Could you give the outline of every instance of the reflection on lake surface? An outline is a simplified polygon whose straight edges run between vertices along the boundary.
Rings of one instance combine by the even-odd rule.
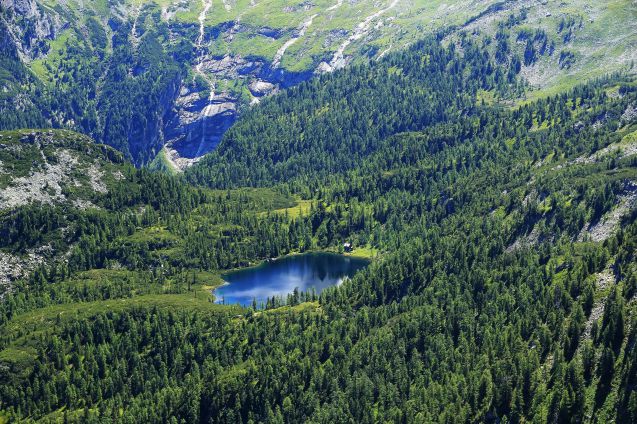
[[[216,301],[228,304],[241,304],[245,306],[251,305],[254,298],[260,304],[273,296],[285,296],[296,288],[302,291],[308,291],[313,287],[317,294],[327,287],[340,284],[345,277],[351,277],[359,270],[367,265],[370,261],[332,253],[318,252],[300,254],[281,258],[274,261],[266,262],[256,267],[248,268],[222,275],[223,280],[229,283],[215,290]]]

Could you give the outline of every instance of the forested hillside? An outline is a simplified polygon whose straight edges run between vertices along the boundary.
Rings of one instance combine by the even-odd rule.
[[[496,65],[486,52],[467,37],[457,46],[452,44],[446,49],[441,46],[438,39],[432,38],[417,44],[404,52],[391,55],[381,62],[349,69],[342,73],[313,80],[267,101],[250,112],[228,132],[221,145],[197,166],[189,170],[188,175],[192,181],[217,187],[272,184],[306,176],[315,177],[326,177],[336,172],[346,171],[361,164],[361,160],[377,151],[384,140],[392,135],[453,122],[473,116],[480,106],[477,101],[478,93],[488,93],[492,96],[511,96],[521,89],[514,68]]]
[[[237,118],[271,96],[302,82],[348,67],[378,62],[428,36],[445,30],[444,44],[458,44],[464,36],[494,56],[496,65],[514,69],[528,90],[510,94],[517,99],[542,97],[574,87],[579,82],[614,72],[631,70],[637,57],[637,4],[632,0],[611,0],[604,2],[585,0],[548,1],[544,0],[356,0],[315,0],[309,3],[290,0],[108,0],[1,0],[0,5],[0,130],[31,128],[62,128],[77,131],[118,149],[137,166],[149,166],[171,172],[183,170],[216,147]],[[409,80],[410,75],[393,74],[392,79]],[[396,92],[385,91],[388,102]],[[248,136],[248,128],[242,128],[240,136]],[[343,105],[332,105],[331,114]]]
[[[12,281],[0,304],[0,419],[13,422],[405,422],[633,422],[637,420],[637,260],[637,83],[630,73],[616,73],[544,99],[518,104],[509,101],[526,90],[516,70],[498,59],[497,52],[468,35],[450,43],[444,35],[429,38],[373,64],[357,66],[306,83],[270,99],[244,115],[215,152],[179,178],[132,168],[114,154],[105,169],[113,176],[100,191],[69,190],[0,211],[1,254],[21,258],[44,249],[53,252],[48,259]],[[220,272],[291,252],[338,249],[346,239],[359,251],[379,251],[372,264],[349,281],[322,292],[269,300],[264,309],[214,304],[211,290],[221,283]],[[3,133],[1,182],[8,188],[20,183],[5,170],[21,166],[24,178],[49,169],[49,162],[31,166],[40,135]],[[113,150],[95,146],[73,133],[55,133],[58,145],[81,152],[77,166],[103,160]]]

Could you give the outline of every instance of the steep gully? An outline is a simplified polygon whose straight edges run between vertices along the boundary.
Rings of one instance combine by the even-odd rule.
[[[331,72],[337,69],[343,68],[346,64],[344,53],[345,49],[353,42],[359,40],[369,32],[371,23],[385,13],[396,6],[399,0],[393,0],[388,6],[367,17],[355,27],[353,34],[342,43],[334,54],[329,63],[322,62],[319,66],[319,72]],[[342,4],[342,0],[338,1]]]
[[[298,34],[294,37],[287,41],[282,47],[278,49],[277,53],[276,53],[272,62],[272,68],[279,68],[281,60],[286,50],[295,43],[302,37],[303,37],[308,28],[311,26],[314,19],[319,14],[314,14],[308,19],[302,23],[298,30]]]
[[[196,42],[196,46],[199,53],[198,63],[195,67],[195,72],[201,76],[209,85],[210,93],[208,99],[208,104],[202,111],[201,125],[203,125],[201,141],[197,150],[196,157],[201,156],[202,149],[206,143],[206,128],[205,126],[208,118],[213,110],[213,106],[212,102],[215,95],[215,81],[202,71],[203,62],[206,56],[205,49],[202,48],[205,35],[205,26],[206,16],[212,5],[212,0],[202,0],[203,6],[204,7],[198,19],[199,23],[199,36]]]

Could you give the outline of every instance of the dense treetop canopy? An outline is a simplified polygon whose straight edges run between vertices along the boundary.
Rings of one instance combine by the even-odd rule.
[[[635,314],[637,225],[635,212],[637,123],[631,111],[637,103],[637,84],[627,76],[619,73],[552,97],[514,107],[505,107],[507,97],[523,88],[515,72],[469,38],[446,47],[433,37],[375,64],[352,68],[302,85],[269,100],[249,113],[230,131],[219,148],[181,179],[121,165],[123,178],[92,198],[95,208],[80,209],[63,204],[29,205],[0,213],[0,250],[15,254],[46,245],[67,253],[64,261],[51,261],[16,283],[0,305],[0,416],[13,420],[92,422],[415,422],[634,422],[637,418],[637,319]],[[268,300],[265,310],[215,305],[210,294],[221,270],[243,266],[265,258],[314,249],[338,249],[346,239],[358,250],[373,249],[381,254],[350,281],[315,296]]]

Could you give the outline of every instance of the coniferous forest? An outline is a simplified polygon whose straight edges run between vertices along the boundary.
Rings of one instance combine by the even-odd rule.
[[[35,202],[0,211],[0,252],[24,257],[45,246],[50,256],[4,291],[0,305],[0,422],[225,423],[582,423],[637,423],[637,112],[637,82],[629,72],[615,73],[542,98],[516,102],[528,89],[517,67],[527,56],[502,58],[504,46],[490,46],[468,34],[451,43],[442,32],[372,63],[357,65],[313,79],[267,99],[245,113],[226,134],[218,148],[182,175],[172,176],[133,167],[115,150],[72,139],[69,132],[55,132],[53,146],[101,161],[117,176],[104,189],[86,193],[74,186],[61,189],[67,199],[86,199],[93,207],[78,202]],[[287,254],[318,250],[339,251],[347,240],[355,253],[372,257],[370,265],[342,284],[320,292],[273,298],[253,307],[215,304],[211,291],[221,283],[219,273]],[[35,147],[46,133],[35,133],[30,141],[9,130],[3,133],[0,163],[17,175],[40,159]],[[0,178],[1,189],[11,184]]]

